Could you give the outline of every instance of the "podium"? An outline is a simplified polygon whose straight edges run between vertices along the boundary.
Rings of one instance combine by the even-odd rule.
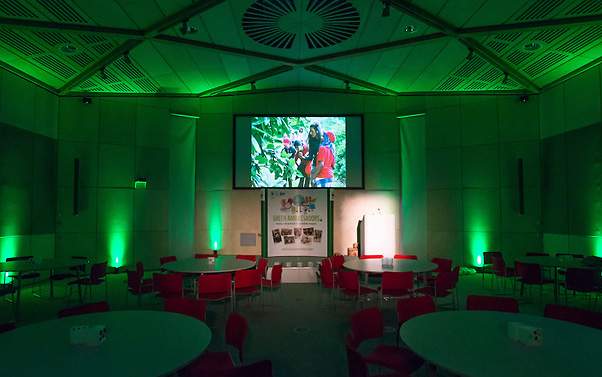
[[[373,215],[364,215],[360,225],[359,231],[360,235],[361,255],[382,255],[387,258],[394,258],[396,247],[395,218],[394,214],[375,214]]]

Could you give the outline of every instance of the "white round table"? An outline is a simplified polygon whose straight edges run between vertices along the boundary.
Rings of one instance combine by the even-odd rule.
[[[425,360],[461,376],[481,377],[528,377],[539,376],[554,377],[587,376],[599,375],[602,361],[602,331],[568,322],[530,315],[487,311],[443,311],[415,317],[402,325],[400,331],[400,337],[409,348]],[[507,334],[507,322],[518,322],[541,328],[543,336],[543,344],[539,346],[527,346],[510,339]]]
[[[208,258],[202,259],[191,258],[179,260],[162,265],[162,268],[168,271],[190,274],[201,274],[218,273],[231,272],[253,268],[256,263],[252,261],[243,259],[236,259],[235,257],[227,256],[220,256],[215,259],[214,263],[209,262]]]
[[[343,267],[355,271],[373,273],[382,273],[387,271],[394,272],[406,272],[423,273],[433,271],[437,268],[436,264],[429,261],[414,260],[396,259],[393,260],[393,266],[383,268],[382,263],[382,259],[365,259],[353,258],[355,259],[350,259],[344,262]]]
[[[191,363],[205,350],[211,340],[211,331],[204,323],[194,318],[174,313],[158,311],[112,311],[64,318],[46,321],[18,328],[0,335],[0,344],[8,345],[0,353],[0,375],[15,377],[48,376],[53,375],[65,377],[136,377],[165,376],[175,372]],[[106,340],[97,347],[70,344],[70,327],[78,325],[100,325],[105,325],[107,330]]]

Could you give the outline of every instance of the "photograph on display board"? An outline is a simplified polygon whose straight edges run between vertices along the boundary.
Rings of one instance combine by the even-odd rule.
[[[346,187],[346,117],[254,117],[251,121],[251,173],[252,187]]]

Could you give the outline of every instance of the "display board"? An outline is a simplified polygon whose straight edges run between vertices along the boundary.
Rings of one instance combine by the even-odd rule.
[[[267,190],[268,242],[268,256],[312,256],[327,257],[327,232],[328,194],[327,190],[307,189],[272,189]]]
[[[360,227],[360,235],[361,251],[362,255],[382,255],[387,258],[393,258],[395,254],[395,247],[396,243],[395,234],[395,216],[392,214],[373,214],[371,215],[364,215]]]
[[[234,124],[234,188],[326,188],[330,187],[347,188],[363,188],[362,116],[356,115],[330,116],[261,116],[235,115]]]

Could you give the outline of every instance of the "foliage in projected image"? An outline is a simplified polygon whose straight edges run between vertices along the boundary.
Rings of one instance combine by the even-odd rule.
[[[313,163],[309,142],[310,124],[318,123],[322,133],[322,146],[326,142],[333,152],[334,159],[333,172],[333,178],[330,187],[346,187],[346,128],[345,117],[255,117],[252,121],[251,144],[251,181],[253,187],[309,187],[313,185],[308,176],[309,168],[305,167]]]

